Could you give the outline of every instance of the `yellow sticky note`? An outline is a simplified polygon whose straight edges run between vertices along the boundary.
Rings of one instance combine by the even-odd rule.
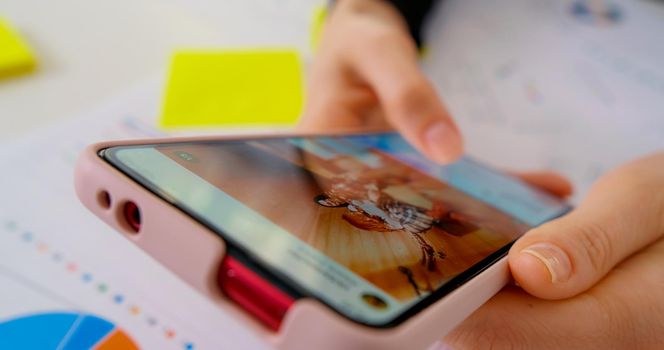
[[[282,126],[293,125],[298,121],[303,105],[303,87],[302,66],[297,50],[265,50],[256,49],[250,50],[196,51],[178,51],[172,57],[160,125],[166,128],[183,127],[232,126],[258,125],[265,126]]]
[[[311,49],[315,51],[319,47],[320,40],[328,12],[327,6],[322,6],[322,5],[315,8],[312,19],[310,27],[310,45]]]
[[[36,66],[36,62],[29,48],[12,29],[8,22],[5,21],[0,18],[0,77],[2,77],[19,74],[33,70]]]

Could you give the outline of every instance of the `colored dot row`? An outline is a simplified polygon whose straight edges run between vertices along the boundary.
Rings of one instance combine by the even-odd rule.
[[[78,264],[74,262],[66,262],[65,269],[70,273],[80,273],[80,279],[83,283],[90,284],[94,284],[94,278],[92,273],[88,272],[80,272]],[[19,238],[24,242],[31,243],[35,240],[34,234],[29,231],[22,231]],[[40,254],[48,254],[51,250],[47,244],[42,242],[36,242],[35,247]],[[15,221],[5,221],[4,226],[5,230],[9,232],[16,232],[20,229]],[[120,293],[116,293],[111,296],[112,303],[119,305],[125,304],[125,296]],[[109,286],[102,282],[98,282],[95,286],[96,290],[101,294],[109,293]],[[174,330],[167,327],[162,328],[164,335],[167,339],[175,339],[176,333]],[[128,305],[128,312],[136,317],[141,314],[141,308],[136,305]],[[64,257],[61,253],[53,251],[50,255],[52,261],[58,263],[64,261]],[[146,316],[145,320],[148,325],[155,328],[158,324],[157,319],[151,316]],[[183,349],[188,350],[193,350],[195,347],[192,342],[185,341],[183,344]]]

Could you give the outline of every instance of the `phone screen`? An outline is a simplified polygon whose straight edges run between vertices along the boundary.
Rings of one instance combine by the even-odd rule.
[[[338,312],[360,323],[381,327],[398,324],[418,310],[443,296],[504,255],[513,241],[529,229],[566,212],[569,208],[564,202],[467,158],[445,166],[428,161],[396,133],[329,137],[300,137],[198,142],[112,147],[101,152],[106,160],[145,187],[210,227],[232,246],[292,287],[320,300]]]

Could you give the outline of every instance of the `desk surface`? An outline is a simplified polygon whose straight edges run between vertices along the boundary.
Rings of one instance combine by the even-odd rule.
[[[130,110],[139,115],[154,114],[152,109],[136,108],[131,101],[157,100],[161,88],[154,76],[164,76],[171,51],[180,48],[208,48],[250,46],[286,46],[306,49],[309,20],[314,1],[240,0],[118,0],[114,2],[10,0],[0,4],[0,16],[10,21],[32,47],[39,62],[39,69],[30,74],[0,81],[0,142],[16,138],[21,140],[2,144],[0,154],[6,165],[0,185],[0,242],[0,326],[17,317],[22,332],[29,335],[36,327],[34,321],[46,318],[54,324],[63,324],[59,310],[78,310],[93,315],[88,320],[98,325],[107,321],[142,347],[162,349],[214,348],[232,341],[237,348],[263,348],[264,344],[229,315],[219,312],[211,303],[81,207],[73,192],[72,164],[82,145],[123,134],[125,124],[118,121]],[[38,338],[64,341],[63,335],[51,333]],[[107,101],[119,99],[120,108],[107,110]],[[155,293],[155,280],[163,287]],[[32,132],[46,126],[44,133]],[[97,333],[97,342],[105,339]]]
[[[171,50],[183,47],[213,47],[236,46],[285,45],[306,48],[309,17],[316,2],[312,0],[282,1],[261,0],[243,1],[122,0],[100,3],[81,0],[48,1],[28,0],[15,0],[3,3],[0,15],[10,21],[34,50],[39,65],[37,70],[29,74],[0,81],[0,141],[11,140],[39,127],[53,124],[89,110],[145,78],[157,75],[163,77]]]

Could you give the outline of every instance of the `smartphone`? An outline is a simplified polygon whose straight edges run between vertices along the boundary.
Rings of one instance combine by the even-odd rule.
[[[225,298],[251,314],[270,331],[279,333],[295,304],[314,304],[320,318],[334,323],[328,329],[346,329],[346,335],[376,332],[413,340],[404,329],[414,329],[414,325],[438,319],[438,325],[420,326],[429,330],[422,344],[439,337],[498,290],[507,280],[505,257],[512,243],[529,229],[568,212],[568,204],[513,177],[465,157],[450,165],[439,165],[423,157],[396,132],[346,135],[167,140],[93,145],[77,171],[77,191],[86,205],[136,242],[146,239],[145,249],[175,271],[184,259],[202,259],[195,249],[185,253],[187,242],[204,236],[224,246],[221,260],[204,264],[200,269],[214,269],[214,284]],[[176,224],[149,229],[149,222],[165,221],[192,222],[205,229],[181,231]],[[165,242],[176,234],[181,245]],[[195,268],[180,269],[179,275],[191,274]],[[130,189],[122,189],[110,183],[122,183]],[[454,314],[443,315],[444,305]]]

